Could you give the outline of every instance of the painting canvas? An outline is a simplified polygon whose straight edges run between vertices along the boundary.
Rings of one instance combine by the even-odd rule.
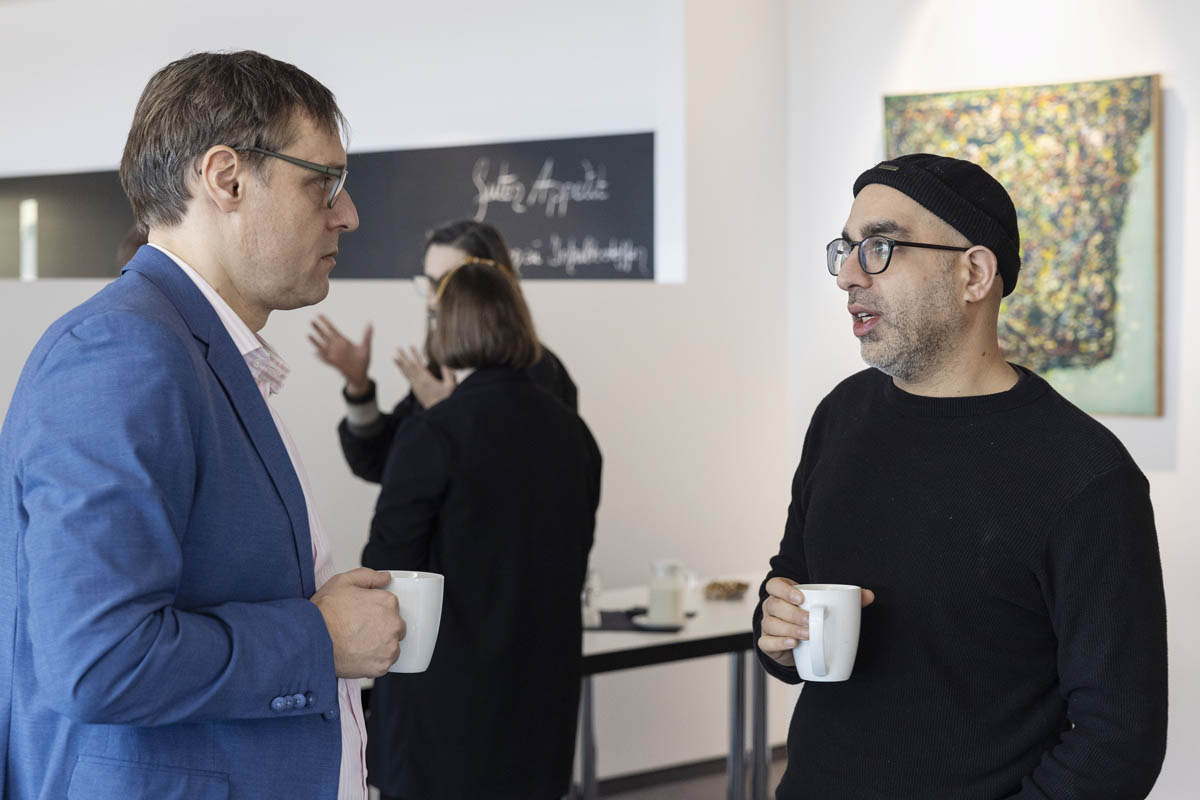
[[[888,158],[907,153],[928,152],[971,160],[983,166],[1009,190],[1017,209],[1022,241],[1022,267],[1016,291],[1004,300],[1000,315],[1000,340],[1009,360],[1037,371],[1078,406],[1094,414],[1162,415],[1161,244],[1161,139],[1159,78],[1154,75],[1090,82],[885,97],[885,145]]]

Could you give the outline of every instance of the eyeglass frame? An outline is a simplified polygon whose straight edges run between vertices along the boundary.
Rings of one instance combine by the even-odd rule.
[[[427,300],[439,300],[449,276],[462,267],[472,264],[480,264],[494,267],[504,271],[501,265],[494,260],[480,257],[468,257],[465,261],[448,270],[436,280],[423,273],[413,276],[412,281],[417,293]]]
[[[902,246],[949,251],[967,252],[972,247],[963,247],[897,240],[876,234],[857,241],[852,241],[842,237],[838,237],[832,240],[826,245],[827,269],[832,276],[837,277],[852,251],[857,247],[859,264],[864,274],[873,275],[882,274],[888,267],[896,247]],[[889,243],[889,248],[883,265],[879,270],[873,271],[868,269],[861,244],[872,239],[878,239]],[[838,242],[844,242],[849,245],[849,249],[835,272],[833,266],[831,248]]]
[[[279,152],[255,146],[248,146],[240,149],[274,157],[290,163],[337,179],[329,195],[327,207],[332,209],[338,195],[344,187],[348,174],[348,167],[337,168],[308,161]]]

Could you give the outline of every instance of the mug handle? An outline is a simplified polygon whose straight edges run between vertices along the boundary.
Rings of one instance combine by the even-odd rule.
[[[812,673],[817,677],[825,677],[828,673],[828,668],[825,644],[824,625],[827,608],[822,605],[814,605],[809,610],[809,647]]]

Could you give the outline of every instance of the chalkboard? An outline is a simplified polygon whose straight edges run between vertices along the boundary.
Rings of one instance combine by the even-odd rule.
[[[421,254],[429,230],[450,220],[471,218],[495,225],[507,239],[523,279],[654,279],[654,133],[631,134],[349,154],[347,187],[361,216],[359,231],[342,237],[335,278],[406,278],[421,273]]]
[[[507,239],[522,277],[534,279],[654,279],[654,133],[617,135],[349,154],[347,188],[360,214],[359,231],[343,236],[333,278],[407,278],[422,272],[421,256],[428,231],[446,222],[469,217],[495,225]],[[19,276],[21,256],[20,204],[36,201],[32,233],[37,277],[113,277],[120,271],[114,260],[116,248],[134,220],[115,171],[65,175],[0,179],[0,251],[0,278]]]

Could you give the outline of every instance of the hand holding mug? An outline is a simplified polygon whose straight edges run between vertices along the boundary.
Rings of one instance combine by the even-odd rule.
[[[393,578],[387,573],[361,567],[330,578],[311,598],[322,614],[333,645],[335,674],[340,678],[377,677],[388,671],[400,653],[400,643],[406,636],[406,623],[401,616],[396,596],[386,589]]]
[[[757,644],[761,651],[783,666],[796,667],[793,650],[800,642],[809,640],[810,630],[809,612],[801,606],[807,601],[804,592],[798,588],[794,580],[778,577],[770,579],[765,586],[768,596],[762,603],[761,635]],[[868,589],[861,589],[861,607],[865,607],[875,600],[874,593]]]

